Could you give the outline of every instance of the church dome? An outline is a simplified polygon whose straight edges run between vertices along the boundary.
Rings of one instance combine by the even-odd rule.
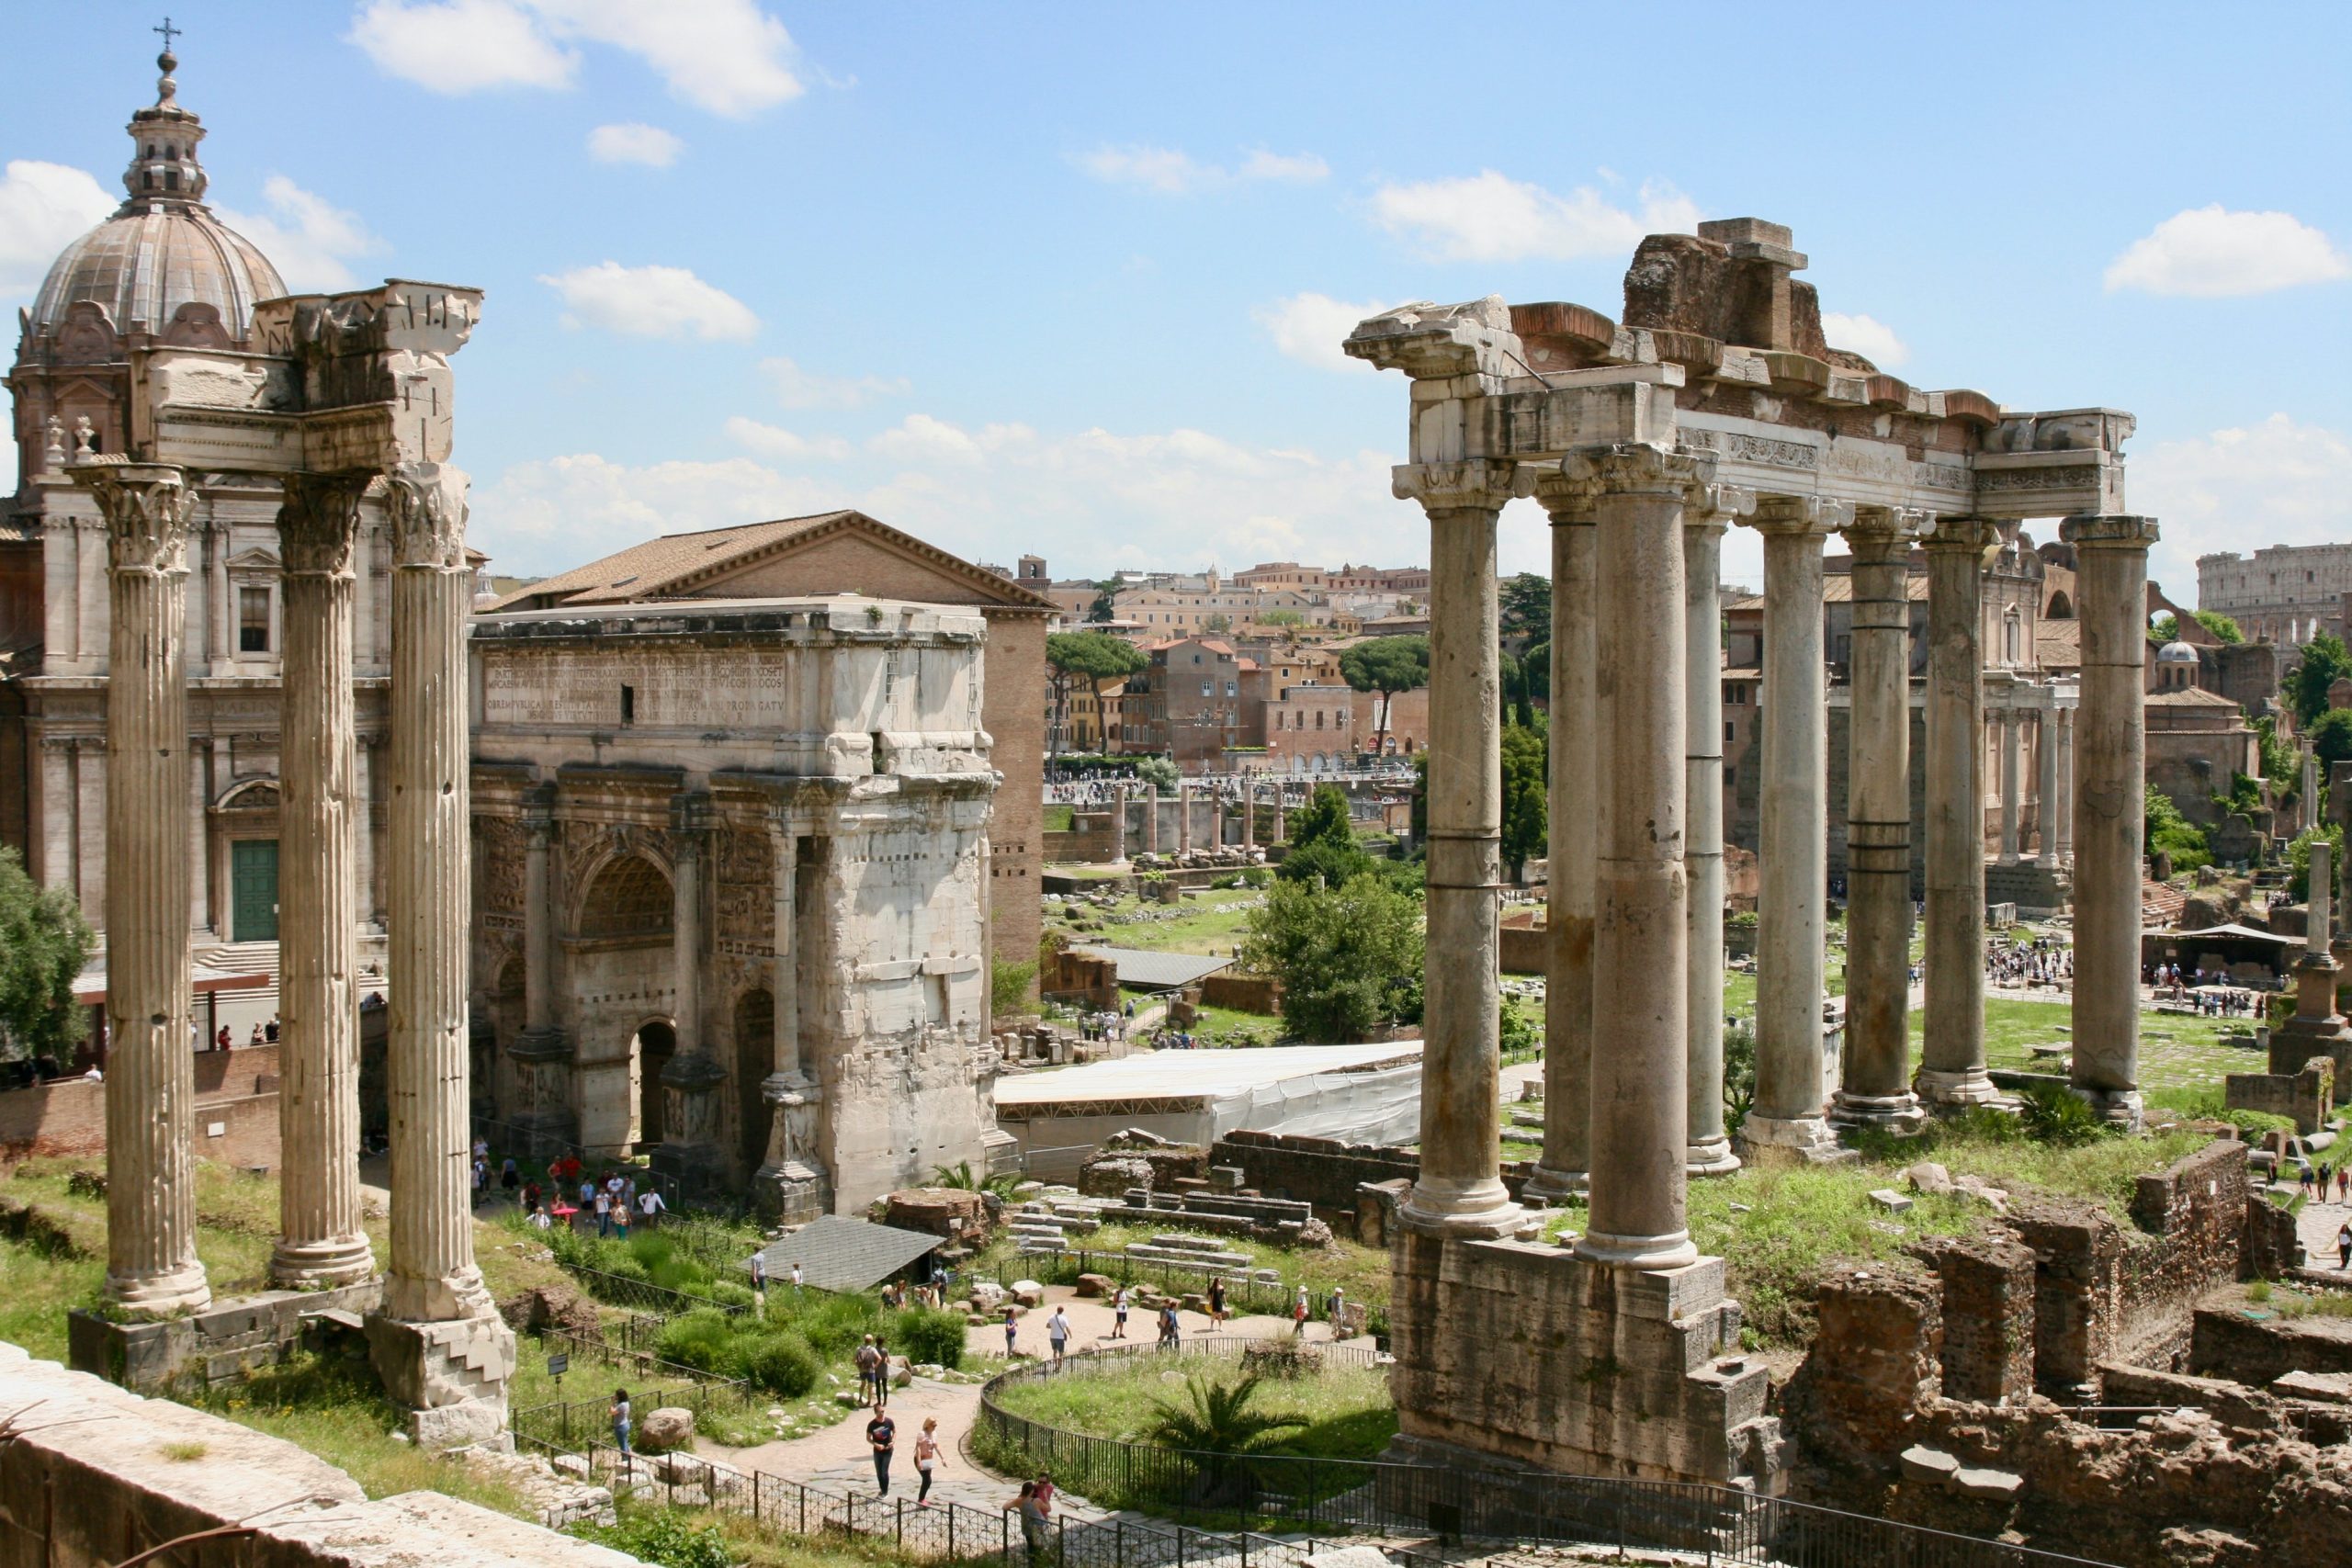
[[[2170,664],[2195,665],[2199,663],[2199,656],[2195,648],[2184,641],[2176,640],[2163,645],[2156,656],[2159,665]]]
[[[134,156],[123,177],[128,197],[113,216],[70,244],[51,266],[29,313],[33,334],[62,330],[73,307],[85,301],[102,307],[118,334],[138,327],[165,339],[220,347],[246,340],[255,302],[288,292],[276,268],[254,245],[220,222],[200,199],[209,182],[197,155],[204,130],[197,117],[175,103],[175,58],[168,51],[157,60],[163,73],[156,105],[136,111],[129,124]]]

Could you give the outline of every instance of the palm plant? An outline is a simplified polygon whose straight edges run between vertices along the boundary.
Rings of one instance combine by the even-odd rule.
[[[1253,1373],[1224,1384],[1200,1373],[1186,1378],[1187,1398],[1184,1405],[1155,1399],[1154,1418],[1146,1432],[1150,1440],[1166,1447],[1200,1453],[1231,1456],[1258,1452],[1272,1436],[1308,1426],[1305,1418],[1270,1414],[1250,1408],[1261,1379]]]

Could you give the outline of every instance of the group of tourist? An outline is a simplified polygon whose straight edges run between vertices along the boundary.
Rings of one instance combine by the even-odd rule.
[[[1985,955],[1986,978],[1993,985],[2028,988],[2041,987],[2063,989],[2071,984],[2074,969],[2072,951],[2038,935],[2027,942],[2013,944],[1995,940],[1987,941]]]
[[[2256,1016],[2264,1010],[2261,998],[2255,991],[2229,985],[2227,972],[2210,972],[2200,964],[2186,973],[2177,962],[2143,963],[2142,979],[2158,999],[2193,1007],[2200,1016]]]
[[[511,1155],[502,1161],[499,1187],[517,1202],[528,1224],[544,1231],[560,1223],[576,1229],[593,1224],[599,1236],[627,1240],[637,1224],[650,1229],[669,1209],[659,1189],[649,1182],[641,1190],[635,1174],[609,1168],[592,1178],[576,1156],[564,1155],[548,1163],[545,1187],[536,1179],[525,1180],[519,1165]],[[488,1145],[479,1140],[473,1145],[474,1201],[478,1207],[489,1193]],[[576,1204],[565,1201],[576,1195]]]
[[[1125,1040],[1129,1022],[1133,1013],[1133,1004],[1130,1000],[1125,1012],[1104,1010],[1084,1014],[1080,1020],[1082,1040],[1090,1042],[1101,1041],[1118,1042]]]

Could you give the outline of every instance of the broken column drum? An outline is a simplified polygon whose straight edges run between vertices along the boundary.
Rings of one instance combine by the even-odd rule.
[[[2146,561],[2159,533],[2154,519],[2125,514],[2070,517],[2062,526],[2062,538],[2075,547],[2082,650],[2075,845],[2075,959],[2071,1082],[2106,1119],[2136,1127],[2142,1115],[2138,1065],[2144,787],[2144,667],[2146,652]]]

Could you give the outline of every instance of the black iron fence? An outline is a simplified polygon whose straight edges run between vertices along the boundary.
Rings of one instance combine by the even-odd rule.
[[[1011,1474],[1049,1469],[1059,1483],[1094,1503],[1206,1523],[1249,1520],[1273,1529],[1459,1541],[1466,1538],[1687,1552],[1712,1562],[1770,1568],[2098,1568],[2087,1560],[1883,1520],[1713,1485],[1276,1455],[1224,1455],[1180,1450],[1058,1429],[1008,1411],[999,1396],[1010,1384],[1046,1378],[1092,1375],[1137,1357],[1170,1353],[1141,1345],[1014,1369],[986,1384],[972,1437],[976,1454]],[[1179,1357],[1238,1355],[1251,1340],[1215,1337],[1180,1346]],[[1326,1357],[1350,1348],[1315,1346]]]

